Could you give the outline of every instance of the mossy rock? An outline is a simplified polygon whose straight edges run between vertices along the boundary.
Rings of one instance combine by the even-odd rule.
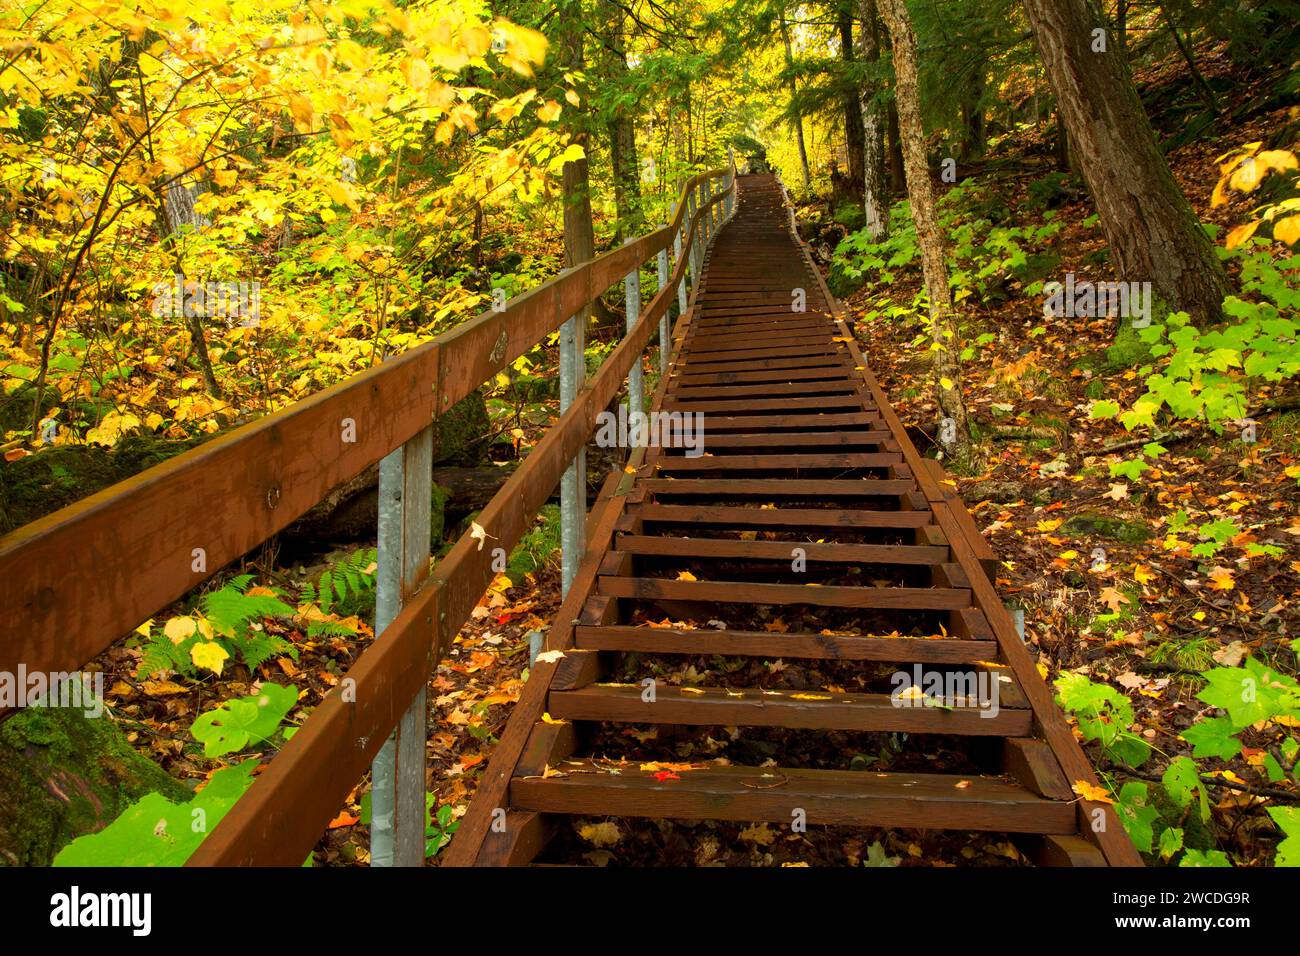
[[[106,714],[91,718],[78,708],[30,708],[17,711],[0,725],[0,862],[15,866],[48,866],[58,851],[75,838],[102,829],[143,796],[154,791],[173,801],[189,800],[192,791],[132,748],[115,722]]]
[[[483,463],[490,430],[490,421],[484,396],[476,390],[452,407],[434,423],[435,432],[434,463],[467,466]]]
[[[1152,538],[1152,533],[1145,525],[1094,512],[1083,512],[1072,517],[1062,526],[1061,531],[1066,534],[1078,536],[1093,536],[1132,545],[1140,544]]]
[[[1112,369],[1122,369],[1133,368],[1150,358],[1150,346],[1139,337],[1139,330],[1134,328],[1130,319],[1123,319],[1113,344],[1106,349],[1106,365]]]
[[[0,534],[6,533],[134,475],[197,445],[200,439],[168,440],[148,434],[124,437],[112,448],[95,445],[55,445],[13,462],[0,462]]]

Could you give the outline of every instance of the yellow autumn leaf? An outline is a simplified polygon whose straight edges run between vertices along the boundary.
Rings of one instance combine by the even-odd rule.
[[[164,635],[171,640],[173,644],[178,644],[195,633],[196,624],[192,617],[177,617],[168,621],[164,627]]]
[[[1105,788],[1080,780],[1072,783],[1072,790],[1086,801],[1114,804],[1113,799]]]
[[[191,659],[196,666],[209,670],[219,675],[222,671],[224,662],[229,656],[226,650],[219,644],[215,642],[201,642],[195,644],[191,649]]]
[[[1273,227],[1273,238],[1292,246],[1300,241],[1300,215],[1293,215],[1276,222]]]
[[[676,580],[687,582],[696,582],[697,578],[689,571],[682,571],[678,573]]]
[[[537,115],[539,120],[545,123],[555,122],[560,116],[562,111],[562,107],[559,103],[549,100],[537,109]]]
[[[742,841],[764,846],[769,846],[775,841],[777,834],[764,822],[751,825],[740,832],[739,837]]]
[[[1294,154],[1287,150],[1266,150],[1259,153],[1254,157],[1257,164],[1261,166],[1265,172],[1270,169],[1281,172],[1297,169],[1300,164]]]
[[[1256,157],[1246,157],[1233,173],[1230,179],[1230,186],[1239,191],[1248,193],[1254,190],[1268,170],[1268,164],[1260,162]]]
[[[1211,589],[1225,591],[1235,589],[1235,582],[1232,573],[1229,569],[1221,567],[1217,567],[1210,573]]]
[[[1139,583],[1145,585],[1156,579],[1156,576],[1147,566],[1139,564],[1134,568],[1134,579]]]
[[[1244,224],[1236,227],[1231,230],[1226,238],[1225,243],[1226,248],[1232,249],[1242,244],[1251,238],[1260,224],[1260,219],[1250,223]]]
[[[622,840],[622,834],[616,823],[609,821],[581,826],[578,830],[579,836],[584,840],[599,848],[617,845]]]

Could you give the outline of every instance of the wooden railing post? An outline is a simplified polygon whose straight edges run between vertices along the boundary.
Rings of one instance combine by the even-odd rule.
[[[561,514],[562,594],[566,596],[583,558],[585,541],[586,500],[587,496],[585,446],[565,471],[561,484]],[[585,377],[585,311],[566,320],[560,331],[560,413],[564,413],[573,402]]]
[[[379,481],[378,542],[375,633],[379,642],[385,639],[384,632],[428,573],[431,538],[430,520],[433,447],[433,427],[427,427],[381,460]],[[426,822],[425,775],[427,728],[426,694],[423,685],[407,708],[394,734],[387,740],[372,763],[371,798],[371,866],[423,866]]]

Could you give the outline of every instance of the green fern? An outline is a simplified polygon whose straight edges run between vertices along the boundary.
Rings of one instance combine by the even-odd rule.
[[[299,655],[297,649],[288,641],[278,636],[250,629],[245,636],[237,641],[238,650],[244,661],[250,669],[255,670],[263,663],[272,657],[280,655],[288,655],[296,661]]]
[[[142,650],[142,657],[135,674],[140,677],[148,677],[161,671],[173,671],[186,676],[193,676],[196,670],[189,656],[188,650],[183,650],[160,633],[149,637]]]
[[[267,617],[292,617],[295,613],[294,609],[276,597],[269,595],[249,595],[245,593],[252,579],[252,575],[242,575],[233,579],[220,589],[205,595],[201,601],[203,613],[217,634],[228,637],[235,637],[243,631],[247,622]]]
[[[376,587],[375,566],[377,559],[377,548],[358,549],[321,574],[316,585],[308,582],[302,586],[301,597],[304,602],[316,604],[324,614],[337,613],[344,615],[355,612],[370,599]],[[309,636],[315,636],[319,633],[336,633],[332,631],[316,631],[309,628]],[[318,627],[331,622],[318,622],[312,627]],[[345,628],[341,633],[354,633]]]

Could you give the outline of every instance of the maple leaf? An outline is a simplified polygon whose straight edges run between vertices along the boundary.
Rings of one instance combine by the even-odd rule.
[[[1099,595],[1099,599],[1111,609],[1112,613],[1119,614],[1122,609],[1121,605],[1129,603],[1129,598],[1117,589],[1113,587],[1106,587],[1101,589]]]
[[[696,582],[698,578],[688,571],[680,571],[675,580],[689,582]]]
[[[1084,800],[1109,804],[1116,803],[1106,788],[1092,784],[1086,781],[1079,780],[1072,783],[1072,790]]]
[[[1221,567],[1217,567],[1210,573],[1211,589],[1226,591],[1231,590],[1235,588],[1235,581],[1231,571],[1229,569]]]
[[[582,825],[578,830],[579,836],[584,840],[599,848],[617,845],[621,841],[623,836],[617,824],[611,821],[605,821],[600,823]]]
[[[739,833],[739,837],[742,841],[768,847],[775,841],[777,834],[765,822],[750,825]]]

